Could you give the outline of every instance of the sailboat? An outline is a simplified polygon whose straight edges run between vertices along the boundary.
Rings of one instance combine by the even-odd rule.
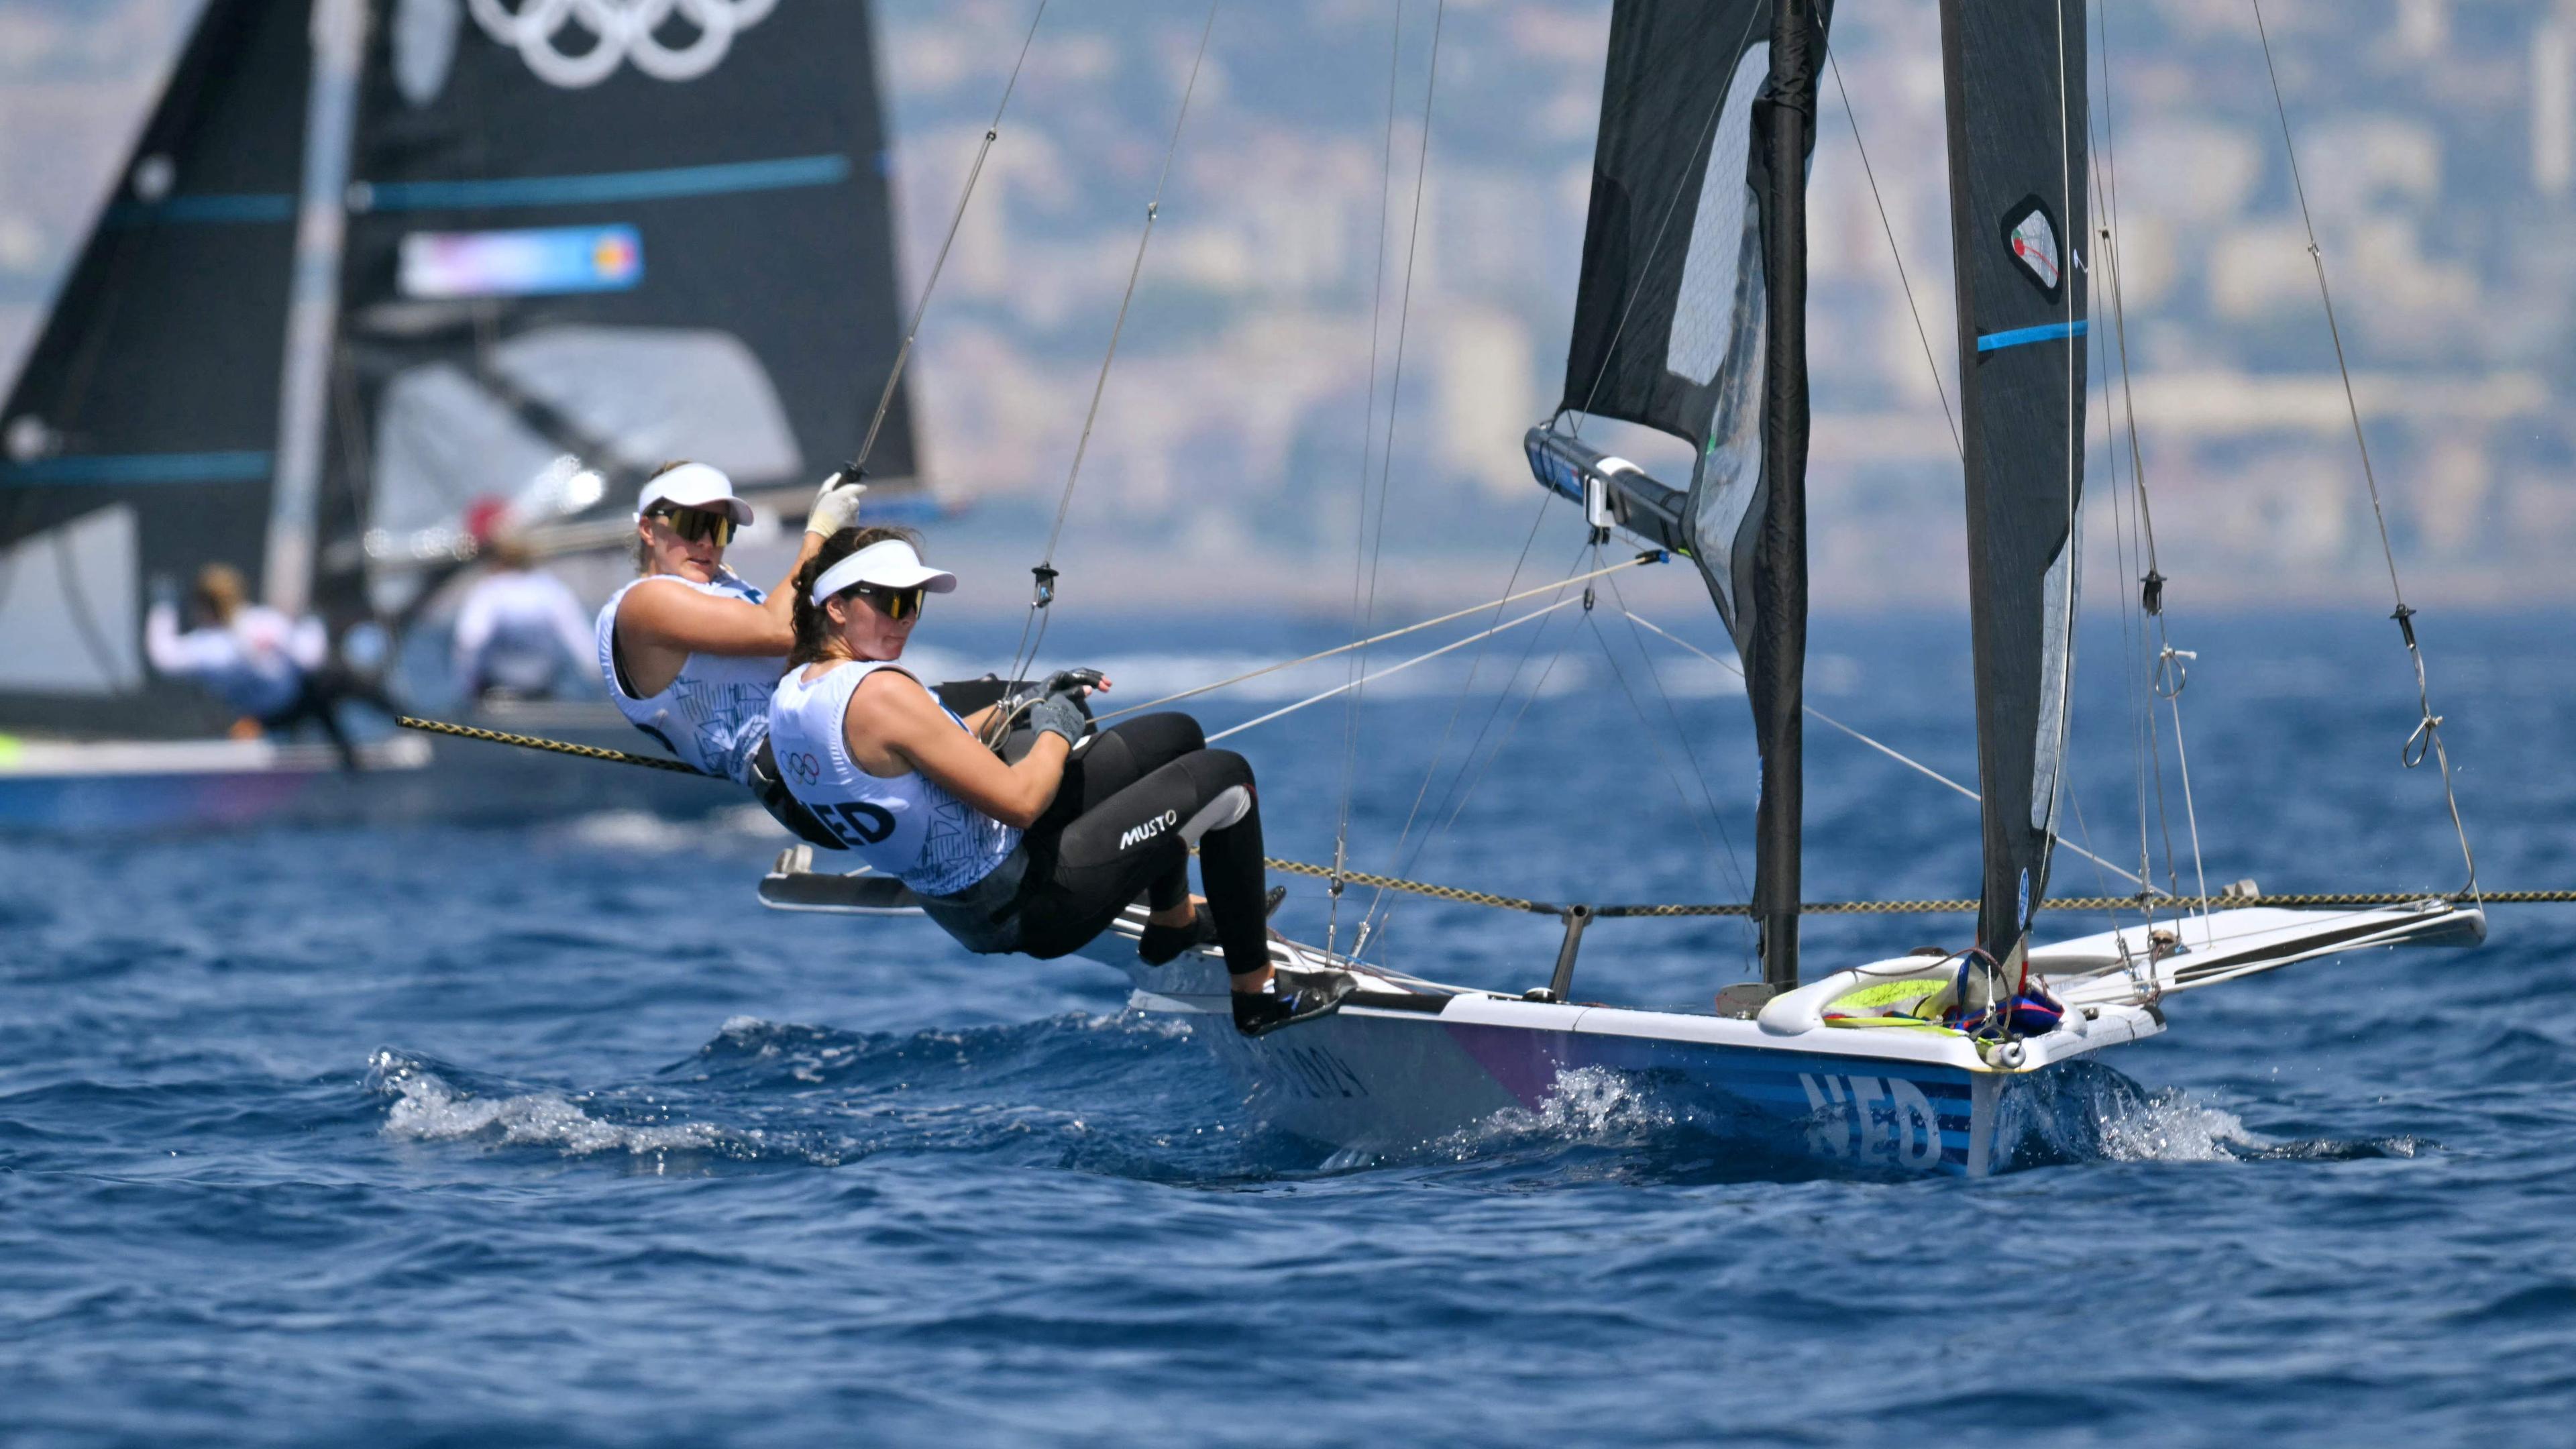
[[[142,658],[144,614],[155,584],[225,561],[272,607],[322,615],[345,650],[399,656],[404,631],[501,530],[553,555],[622,547],[642,477],[663,460],[692,457],[722,466],[774,516],[872,436],[872,517],[936,510],[916,467],[908,397],[886,386],[903,323],[896,306],[886,144],[867,5],[714,0],[671,9],[619,0],[575,7],[505,0],[208,0],[0,415],[0,789],[0,830],[186,826],[269,820],[513,817],[613,804],[697,812],[728,802],[693,782],[562,770],[509,750],[402,735],[366,747],[367,773],[344,778],[323,746],[223,737],[229,718],[190,687],[153,677]],[[479,721],[625,746],[633,733],[604,706]]]
[[[2036,940],[2063,803],[2083,477],[2091,230],[2085,6],[2060,0],[1941,0],[1982,828],[1974,945],[1804,972],[1799,954],[1803,684],[1806,620],[1805,188],[1832,0],[1614,0],[1590,207],[1562,407],[1524,440],[1536,481],[1581,506],[1597,544],[1617,534],[1696,566],[1741,657],[1762,765],[1753,901],[1734,907],[1560,905],[1486,897],[1483,903],[1559,916],[1565,931],[1553,962],[1533,960],[1521,993],[1446,985],[1317,946],[1273,940],[1276,962],[1350,970],[1360,986],[1335,1015],[1248,1041],[1230,1030],[1223,963],[1203,952],[1154,968],[1135,956],[1139,910],[1084,951],[1133,981],[1132,1005],[1192,1021],[1275,1126],[1342,1150],[1395,1151],[1509,1112],[1537,1110],[1591,1072],[1706,1102],[1748,1141],[1850,1169],[1986,1176],[2018,1160],[2017,1112],[2097,1053],[2164,1033],[2169,998],[2341,952],[2388,946],[2465,946],[2484,940],[2485,912],[2472,890],[2312,909],[2153,892],[2115,903],[2137,922],[2065,940]],[[1587,926],[1606,917],[1690,913],[1751,915],[1764,979],[1726,990],[1707,1012],[1641,1009],[1579,1000],[1574,986]],[[823,873],[799,846],[760,885],[774,909],[883,915],[909,909],[894,881]],[[1674,436],[1693,449],[1692,476],[1676,487],[1581,440],[1582,418],[1609,417]]]

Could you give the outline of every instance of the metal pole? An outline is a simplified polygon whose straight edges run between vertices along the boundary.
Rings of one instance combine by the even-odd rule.
[[[304,612],[310,602],[316,548],[315,539],[346,220],[345,211],[367,21],[366,0],[313,0],[311,31],[314,61],[308,99],[302,188],[282,373],[276,461],[262,577],[264,601],[291,616]]]
[[[1808,606],[1805,481],[1810,425],[1805,328],[1807,264],[1806,174],[1817,91],[1814,46],[1819,38],[1814,0],[1774,0],[1770,75],[1763,106],[1765,156],[1770,184],[1763,231],[1768,292],[1764,414],[1764,511],[1754,563],[1758,604],[1754,657],[1747,672],[1761,738],[1761,790],[1757,816],[1756,907],[1764,981],[1779,991],[1798,983],[1798,923],[1801,892],[1803,674]]]
[[[1583,934],[1595,913],[1589,905],[1575,904],[1563,910],[1564,933],[1548,991],[1549,1000],[1560,1002],[1567,1000],[1570,993],[1571,982]]]

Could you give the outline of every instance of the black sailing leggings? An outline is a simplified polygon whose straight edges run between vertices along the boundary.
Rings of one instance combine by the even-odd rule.
[[[1100,935],[1141,892],[1155,911],[1179,905],[1187,898],[1188,847],[1183,829],[1234,786],[1253,796],[1253,773],[1241,754],[1207,747],[1199,724],[1187,714],[1145,715],[1099,732],[1069,759],[1055,800],[1025,835],[1022,847],[1030,857],[1019,909],[1021,951],[1044,959],[1073,952]],[[1208,830],[1199,843],[1204,894],[1230,974],[1259,971],[1268,963],[1262,835],[1256,798],[1247,798],[1241,818],[1225,828]]]
[[[338,753],[344,770],[355,772],[362,767],[357,749],[336,717],[335,706],[344,699],[354,699],[397,718],[402,712],[380,686],[334,659],[305,674],[297,699],[282,710],[259,721],[264,728],[288,735],[300,724],[308,721],[317,725]]]

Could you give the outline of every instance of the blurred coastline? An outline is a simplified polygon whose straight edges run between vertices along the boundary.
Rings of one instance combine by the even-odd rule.
[[[1443,16],[1418,232],[1413,212],[1433,6],[1378,0],[1305,0],[1223,9],[1060,554],[1075,599],[1086,574],[1127,609],[1210,603],[1315,613],[1347,608],[1362,486],[1393,446],[1381,599],[1458,602],[1496,588],[1540,507],[1518,440],[1554,403],[1580,248],[1608,0],[1452,0]],[[2411,597],[2420,604],[2501,607],[2576,598],[2564,559],[2576,544],[2576,4],[2568,0],[2271,0],[2265,8],[2362,414]],[[2113,7],[2096,35],[2097,223],[2115,223],[2123,330],[2098,265],[2088,552],[2098,590],[2137,568],[2114,533],[2130,396],[2177,606],[2364,604],[2385,599],[2385,576],[2250,8],[2243,0],[2154,0]],[[947,555],[1009,576],[1016,596],[1063,483],[1205,7],[1190,0],[1051,9],[920,341],[917,404],[933,486],[974,509],[937,532]],[[1930,0],[1844,7],[1823,99],[1812,205],[1815,597],[1820,610],[1964,607],[1956,455],[1941,390],[1955,394],[1937,10]],[[0,361],[13,373],[197,6],[194,0],[0,0]],[[919,286],[1028,18],[1024,0],[882,0],[877,7],[908,288]],[[1572,525],[1544,534],[1531,577],[1560,572]],[[1674,473],[1671,444],[1618,436]],[[1388,422],[1399,339],[1403,386]]]

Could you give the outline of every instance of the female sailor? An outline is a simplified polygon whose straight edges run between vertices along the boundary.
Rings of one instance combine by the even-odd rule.
[[[871,867],[899,878],[922,898],[925,912],[971,951],[1056,957],[1079,949],[1108,928],[1141,892],[1151,909],[1139,954],[1156,965],[1214,937],[1228,966],[1236,1029],[1253,1036],[1332,1012],[1352,987],[1346,973],[1272,967],[1268,950],[1260,821],[1251,768],[1238,753],[1207,748],[1196,721],[1177,713],[1140,717],[1091,736],[1077,699],[1084,685],[1065,675],[1022,705],[999,705],[961,720],[898,663],[928,594],[953,591],[955,576],[923,565],[910,531],[876,526],[835,532],[799,571],[794,596],[795,647],[770,709],[771,735],[789,790]],[[1002,708],[1022,709],[1037,738],[1016,763],[1006,763],[978,737]],[[1192,846],[1201,852],[1204,910],[1187,893],[1187,860]]]
[[[812,506],[795,568],[775,592],[765,594],[725,567],[724,554],[736,529],[754,517],[723,471],[700,462],[666,464],[646,482],[636,509],[638,578],[609,599],[596,620],[597,659],[610,696],[626,718],[684,762],[705,773],[733,779],[747,787],[789,829],[814,843],[837,846],[838,840],[810,817],[778,781],[767,743],[769,699],[793,640],[791,583],[829,536],[852,522],[866,487],[837,473],[825,481]]]

